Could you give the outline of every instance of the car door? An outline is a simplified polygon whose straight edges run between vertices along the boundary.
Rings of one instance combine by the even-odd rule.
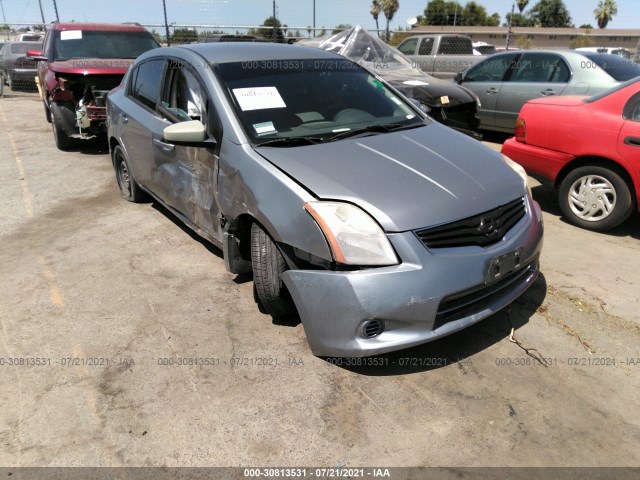
[[[193,67],[176,60],[169,62],[162,92],[162,97],[159,110],[171,124],[180,122],[197,120],[203,123],[212,142],[206,142],[210,146],[195,145],[187,146],[173,144],[165,140],[162,132],[153,132],[153,150],[157,168],[170,174],[162,176],[164,183],[163,188],[169,192],[168,203],[202,232],[215,239],[221,241],[220,213],[215,189],[219,166],[218,159],[221,137],[218,116],[201,78]]]
[[[118,129],[129,160],[131,172],[137,183],[157,196],[165,202],[167,193],[162,189],[164,182],[160,180],[158,170],[153,153],[153,132],[162,132],[164,128],[170,124],[157,110],[161,86],[166,63],[164,58],[154,58],[138,64],[128,77],[128,83],[123,104],[115,120],[118,124]]]
[[[552,53],[525,53],[513,65],[510,74],[506,79],[497,97],[495,119],[495,124],[498,128],[513,130],[517,117],[522,107],[527,101],[544,96],[559,95],[565,90],[571,78],[571,72],[566,62],[560,55]]]
[[[520,55],[519,53],[507,53],[492,56],[469,69],[463,76],[462,81],[463,86],[473,91],[479,98],[481,102],[480,119],[481,127],[490,127],[495,126],[495,119],[497,99],[503,84],[503,80],[508,74],[511,64],[515,62]]]
[[[640,93],[633,96],[627,103],[624,110],[624,114],[625,120],[621,129],[618,144],[618,152],[628,163],[632,165],[635,172],[640,172]]]

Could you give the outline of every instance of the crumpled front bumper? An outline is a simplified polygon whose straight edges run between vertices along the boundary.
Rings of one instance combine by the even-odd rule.
[[[539,258],[543,240],[542,216],[539,205],[528,197],[526,216],[508,232],[503,240],[487,248],[469,247],[429,250],[412,231],[387,235],[403,262],[395,266],[346,272],[318,270],[290,270],[281,275],[296,305],[311,349],[316,356],[359,357],[375,355],[406,348],[441,338],[471,325],[491,315],[513,302],[533,284],[539,273]],[[492,260],[504,254],[522,248],[520,268],[500,283],[485,285],[485,279]],[[366,338],[363,327],[371,320],[380,320],[385,330],[374,338]]]

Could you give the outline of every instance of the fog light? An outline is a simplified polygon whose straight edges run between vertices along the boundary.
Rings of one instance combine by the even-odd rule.
[[[384,332],[384,320],[373,319],[375,320],[370,320],[364,323],[363,329],[362,333],[365,338],[370,339],[374,338],[378,336]]]

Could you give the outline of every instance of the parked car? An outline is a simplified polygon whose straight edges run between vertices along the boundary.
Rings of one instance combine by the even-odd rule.
[[[524,169],[478,142],[437,123],[371,73],[339,55],[312,48],[275,44],[214,43],[156,49],[138,58],[120,86],[108,95],[109,141],[118,186],[125,200],[140,202],[147,193],[198,233],[222,249],[226,268],[236,274],[253,271],[255,294],[262,307],[276,318],[298,311],[313,353],[326,356],[366,356],[391,351],[437,339],[475,323],[509,304],[527,289],[536,278],[542,239],[542,221],[538,205],[530,198]]]
[[[621,48],[613,47],[581,47],[574,50],[580,52],[593,52],[597,53],[606,54],[617,55],[627,59],[631,59],[631,53],[628,49],[620,47]]]
[[[587,229],[601,231],[610,229],[624,222],[640,204],[640,77],[601,94],[590,97],[574,96],[542,98],[525,103],[518,119],[514,137],[504,143],[502,153],[521,164],[529,174],[553,183],[559,190],[559,201],[564,217],[572,223]]]
[[[39,61],[37,73],[47,121],[51,123],[57,148],[64,150],[76,146],[79,139],[93,137],[106,133],[106,119],[105,98],[108,92],[119,84],[135,58],[148,50],[159,47],[158,43],[146,29],[136,24],[58,23],[54,23],[47,31],[42,52],[35,50],[28,52],[29,57]]]
[[[489,44],[485,42],[473,42],[474,55],[491,55],[498,52],[496,46]]]
[[[45,35],[43,32],[25,32],[19,34],[15,36],[14,41],[19,42],[41,42]]]
[[[7,42],[0,52],[0,80],[13,90],[36,89],[35,79],[37,63],[34,60],[27,58],[27,51],[31,49],[39,49],[42,43],[36,42]]]
[[[435,78],[418,69],[410,60],[397,50],[357,25],[338,33],[319,38],[301,40],[297,44],[311,46],[339,54],[350,59],[379,76],[408,98],[412,99],[436,120],[448,126],[480,139],[482,138],[476,131],[479,125],[479,117],[480,103],[478,97],[470,91],[451,82]]]
[[[194,43],[205,43],[228,42],[266,42],[267,40],[250,35],[228,34],[215,34],[210,36],[203,38],[197,42],[191,42]]]
[[[437,78],[452,80],[458,72],[462,71],[481,61],[482,57],[475,54],[472,40],[468,36],[449,34],[431,34],[427,35],[412,35],[399,44],[398,50],[404,54],[420,68],[425,72]]]
[[[485,129],[512,133],[520,110],[526,101],[543,96],[566,95],[593,95],[607,90],[623,82],[640,75],[640,65],[618,56],[590,52],[527,50],[496,54],[457,76],[456,82],[468,88],[479,96],[482,106],[480,114],[481,128]]]

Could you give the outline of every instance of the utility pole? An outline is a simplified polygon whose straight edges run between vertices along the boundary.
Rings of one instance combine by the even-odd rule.
[[[54,9],[55,13],[56,22],[59,22],[59,16],[57,6],[56,0],[53,0]]]
[[[42,0],[38,0],[39,2],[39,6],[42,20],[43,28],[44,28],[46,21],[45,23],[45,19],[42,4]]]
[[[0,7],[2,11],[3,21],[4,24],[6,24],[6,19],[3,5],[2,0],[0,0]]]
[[[508,33],[507,31],[505,50],[509,51],[509,46],[510,38],[512,31],[512,21],[515,11],[515,2],[512,4],[511,15],[509,18],[508,27]]]
[[[315,37],[316,19],[316,0],[313,0],[313,23],[314,35]]]
[[[456,0],[454,16],[454,21],[453,25],[454,27],[456,26],[457,18],[458,1]]]
[[[276,31],[276,0],[273,0],[273,34],[272,38],[273,42],[277,42]]]
[[[170,46],[171,45],[170,40],[169,28],[168,23],[166,6],[166,2],[167,1],[163,0],[163,4],[164,18],[165,25],[166,41],[168,46]]]

